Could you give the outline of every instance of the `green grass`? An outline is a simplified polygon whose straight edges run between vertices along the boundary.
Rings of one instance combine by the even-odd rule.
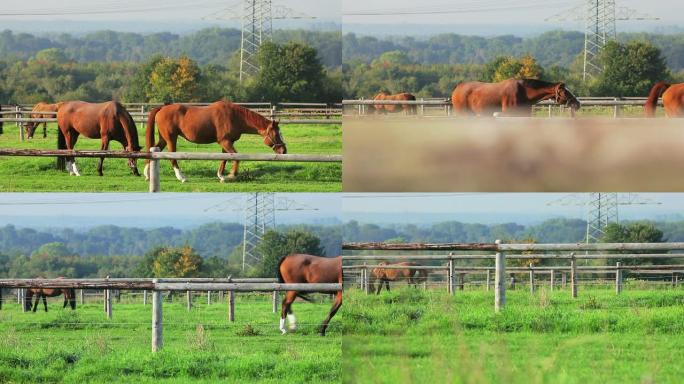
[[[493,310],[493,292],[473,291],[457,292],[453,298],[443,292],[399,289],[376,296],[350,290],[346,293],[342,327],[345,336],[343,340],[343,382],[352,383],[541,383],[680,382],[684,369],[684,350],[680,347],[684,341],[684,290],[626,291],[617,297],[611,290],[581,288],[578,299],[569,298],[569,290],[549,292],[545,288],[531,296],[525,288],[507,292],[507,304],[503,313],[495,314]]]
[[[178,163],[189,182],[183,183],[177,182],[169,161],[162,161],[161,166],[161,190],[169,192],[239,192],[262,191],[297,192],[341,192],[341,163],[288,163],[266,162],[241,162],[238,180],[221,184],[216,176],[219,161],[182,161]],[[55,158],[19,157],[0,157],[0,192],[35,191],[91,192],[104,191],[147,191],[148,186],[143,177],[136,177],[131,174],[125,159],[106,159],[104,163],[104,177],[97,176],[97,159],[82,158],[77,160],[82,177],[75,177],[54,168]],[[288,154],[340,154],[342,150],[341,125],[284,125],[281,130],[288,147]],[[56,124],[49,125],[47,138],[42,138],[42,126],[37,130],[34,139],[20,142],[15,124],[7,123],[0,139],[0,148],[43,149],[56,149]],[[259,135],[243,135],[235,146],[239,153],[272,153],[271,149],[265,146]],[[199,152],[221,152],[218,144],[197,145],[180,138],[178,142],[178,151]],[[100,141],[80,137],[75,148],[80,150],[99,150]],[[115,142],[110,145],[111,150],[122,150],[120,144]],[[144,129],[139,129],[140,142],[144,147]],[[144,162],[139,160],[138,167],[142,175]],[[230,162],[226,167],[226,174],[230,169]]]
[[[164,346],[161,352],[151,353],[151,305],[143,306],[141,301],[113,303],[113,319],[108,322],[102,310],[102,303],[87,303],[74,311],[61,308],[61,299],[53,299],[47,314],[39,307],[38,313],[22,313],[17,303],[5,305],[0,312],[0,383],[104,383],[125,382],[148,383],[168,382],[283,383],[327,383],[340,381],[341,349],[341,331],[334,318],[324,338],[317,335],[317,327],[328,313],[331,303],[327,299],[315,304],[296,302],[292,308],[298,319],[299,331],[281,336],[278,326],[279,315],[271,312],[270,295],[237,294],[235,309],[236,322],[227,322],[226,302],[206,305],[206,297],[197,297],[193,308],[189,313],[184,304],[184,297],[177,297],[174,303],[164,302]]]

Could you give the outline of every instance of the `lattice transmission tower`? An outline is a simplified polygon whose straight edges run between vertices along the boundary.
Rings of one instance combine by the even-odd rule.
[[[657,20],[659,19],[626,7],[618,7],[615,0],[582,0],[581,4],[573,8],[547,18],[546,21],[579,21],[584,22],[584,31],[585,35],[583,56],[583,77],[584,81],[599,74],[603,69],[600,63],[600,53],[607,43],[617,38],[616,21],[637,20]]]
[[[243,212],[243,233],[242,256],[242,271],[257,264],[263,259],[258,249],[258,245],[262,239],[265,233],[276,228],[276,211],[308,211],[317,209],[282,196],[278,196],[274,193],[258,193],[248,193],[243,197],[231,198],[220,203],[206,208],[205,211],[221,211],[230,210]]]
[[[257,57],[258,52],[262,44],[272,40],[273,30],[272,24],[275,19],[314,19],[316,18],[281,5],[274,5],[271,0],[242,0],[227,7],[202,18],[223,20],[227,19],[240,20],[241,26],[240,71],[240,82],[258,72],[259,68]]]
[[[547,204],[548,205],[572,205],[585,207],[586,211],[586,234],[585,241],[588,243],[598,242],[604,235],[606,226],[612,223],[619,223],[619,206],[632,205],[639,205],[662,204],[653,200],[644,198],[634,193],[586,193],[584,194],[571,194]]]

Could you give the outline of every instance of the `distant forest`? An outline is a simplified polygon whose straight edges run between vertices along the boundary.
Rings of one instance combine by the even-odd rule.
[[[202,65],[225,65],[239,54],[241,34],[240,30],[228,28],[206,28],[191,34],[181,35],[166,32],[150,34],[144,34],[107,31],[99,31],[76,37],[67,33],[50,36],[37,36],[26,33],[14,33],[8,29],[0,32],[0,57],[5,59],[12,57],[22,60],[27,60],[41,50],[52,48],[60,49],[68,59],[83,63],[88,62],[129,62],[140,63],[157,54],[170,57],[187,56]],[[279,30],[274,32],[274,42],[279,43],[294,41],[307,44],[315,49],[322,64],[330,68],[337,68],[342,64],[341,49],[341,33],[335,32],[296,30]]]
[[[426,65],[433,64],[484,64],[493,60],[499,56],[518,56],[529,55],[535,58],[537,63],[545,67],[557,66],[569,68],[584,48],[584,34],[576,31],[550,31],[534,37],[524,38],[508,35],[492,37],[470,36],[454,34],[440,34],[424,39],[406,36],[402,37],[377,38],[368,36],[360,36],[350,33],[343,35],[343,58],[344,62],[360,61],[368,64],[385,52],[400,51],[406,54],[411,63]],[[684,70],[684,34],[621,33],[617,36],[619,41],[624,42],[636,40],[649,42],[660,49],[669,68],[676,72]]]

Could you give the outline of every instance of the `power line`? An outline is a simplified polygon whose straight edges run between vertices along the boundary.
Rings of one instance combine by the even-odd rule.
[[[403,10],[389,9],[367,10],[343,12],[344,16],[391,16],[414,15],[449,14],[472,13],[500,11],[522,10],[543,7],[568,5],[574,3],[571,1],[545,1],[543,2],[538,2],[522,4],[500,5],[475,5],[468,7],[462,7],[454,8],[452,4],[434,8],[429,8],[424,6],[413,8],[407,8]]]
[[[98,7],[98,9],[82,9],[78,8],[64,9],[48,9],[38,10],[0,11],[0,17],[7,16],[57,16],[80,15],[114,14],[137,13],[149,12],[166,10],[194,8],[198,6],[223,4],[225,2],[218,0],[206,0],[193,3],[192,6],[186,4],[166,5],[130,8],[122,8],[113,4],[111,8],[105,7]]]

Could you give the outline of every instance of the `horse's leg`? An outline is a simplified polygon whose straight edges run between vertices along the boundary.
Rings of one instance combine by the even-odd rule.
[[[47,296],[43,294],[42,296],[44,307],[45,312],[48,312],[47,301]]]
[[[381,290],[384,283],[384,279],[380,279],[380,282],[379,282],[376,294],[379,295]]]
[[[47,122],[44,122],[43,125],[43,138],[46,138],[47,136]]]
[[[285,296],[282,302],[281,309],[281,316],[279,326],[280,331],[284,334],[288,332],[285,327],[285,321],[286,315],[294,317],[292,313],[291,306],[294,301],[296,297],[296,291],[287,291]],[[295,326],[296,329],[296,323]]]
[[[68,296],[64,291],[63,295],[64,297],[63,309],[66,308],[66,307],[68,303],[68,297],[66,296]]]
[[[35,295],[36,299],[34,304],[33,305],[32,312],[34,312],[34,314],[37,310],[37,307],[40,301],[41,294],[39,293]]]
[[[150,160],[146,160],[145,162],[144,173],[145,180],[149,180],[149,174]],[[166,141],[162,138],[160,137],[159,141],[154,146],[159,148],[160,153],[166,146]]]
[[[229,140],[221,140],[220,144],[222,147],[224,152],[229,153],[237,153],[233,145],[233,142]],[[233,180],[237,177],[239,164],[239,161],[233,161],[231,171],[227,177],[228,180]],[[221,162],[217,175],[222,183],[226,179],[222,176],[225,169],[226,162],[225,160]]]
[[[385,280],[386,288],[387,291],[390,292],[390,287],[389,280]]]
[[[102,135],[101,140],[101,150],[104,151],[108,150],[109,143],[109,139],[106,135]],[[103,167],[104,157],[100,157],[100,160],[98,166],[98,174],[99,176],[103,176]]]
[[[329,323],[332,318],[336,313],[339,309],[342,303],[342,291],[338,291],[335,298],[335,301],[329,314],[322,324],[319,332],[321,336],[325,336],[325,333]]]
[[[78,139],[79,133],[73,129],[68,129],[68,135],[66,138],[67,145],[67,149],[73,150]],[[76,158],[72,157],[67,160],[67,169],[69,169],[70,175],[81,176],[76,163]]]
[[[177,179],[183,183],[187,181],[187,180],[179,168],[177,160],[173,159],[171,161],[173,169]],[[176,152],[176,146],[177,136],[170,136],[168,142],[169,152]]]

